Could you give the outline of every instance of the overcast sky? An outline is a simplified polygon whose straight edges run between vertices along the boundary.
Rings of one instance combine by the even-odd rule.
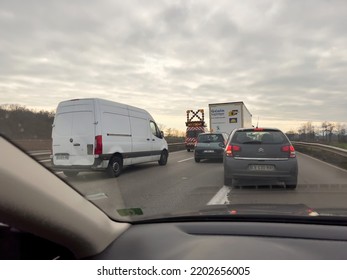
[[[0,0],[0,104],[15,103],[37,108],[54,109],[60,101],[79,97],[99,97],[148,109],[158,122],[168,127],[184,130],[185,114],[186,109],[207,109],[209,103],[243,101],[251,112],[255,124],[259,116],[261,125],[281,128],[285,130],[296,127],[305,121],[319,122],[324,121],[347,122],[347,1],[306,1],[214,0],[198,1],[150,0],[128,1],[102,0],[56,1],[40,0],[34,1]]]

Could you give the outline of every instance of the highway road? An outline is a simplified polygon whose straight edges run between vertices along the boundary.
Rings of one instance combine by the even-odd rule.
[[[80,173],[76,178],[68,179],[60,172],[59,176],[69,181],[76,189],[90,200],[104,209],[111,216],[115,214],[115,209],[134,208],[141,208],[146,218],[160,214],[180,214],[203,209],[206,205],[262,203],[296,204],[301,203],[311,208],[346,207],[347,203],[347,171],[333,166],[303,154],[298,153],[299,171],[299,184],[296,190],[288,190],[281,186],[249,187],[235,188],[223,186],[223,162],[210,160],[194,163],[193,154],[186,151],[171,152],[167,166],[160,166],[156,163],[143,164],[126,168],[119,178],[108,178],[106,174],[101,172],[90,172]]]

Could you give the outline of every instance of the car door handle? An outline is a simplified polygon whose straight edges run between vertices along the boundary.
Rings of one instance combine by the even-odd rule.
[[[150,139],[148,138],[145,140],[150,141]]]
[[[152,141],[155,141],[155,139],[152,139]]]
[[[80,144],[78,143],[74,143],[73,146],[80,146]]]

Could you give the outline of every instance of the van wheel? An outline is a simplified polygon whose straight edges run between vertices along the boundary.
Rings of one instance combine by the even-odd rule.
[[[108,173],[110,177],[118,177],[121,173],[123,166],[122,158],[118,156],[114,156],[110,159],[109,164],[107,169],[107,173]]]
[[[77,176],[79,172],[77,171],[63,171],[64,175],[70,178],[76,177]]]
[[[165,150],[164,149],[161,153],[161,155],[159,161],[158,160],[159,165],[165,165],[167,164],[168,156],[168,152]]]

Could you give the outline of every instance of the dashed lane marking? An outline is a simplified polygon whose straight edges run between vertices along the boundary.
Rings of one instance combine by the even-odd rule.
[[[191,160],[195,157],[192,157],[178,161],[177,162],[179,163],[184,162],[190,160]]]
[[[52,159],[49,159],[45,160],[39,160],[39,162],[50,162],[51,160]]]
[[[215,195],[207,204],[208,205],[218,205],[229,204],[229,201],[227,197],[229,192],[230,192],[230,188],[226,186],[223,186]]]

